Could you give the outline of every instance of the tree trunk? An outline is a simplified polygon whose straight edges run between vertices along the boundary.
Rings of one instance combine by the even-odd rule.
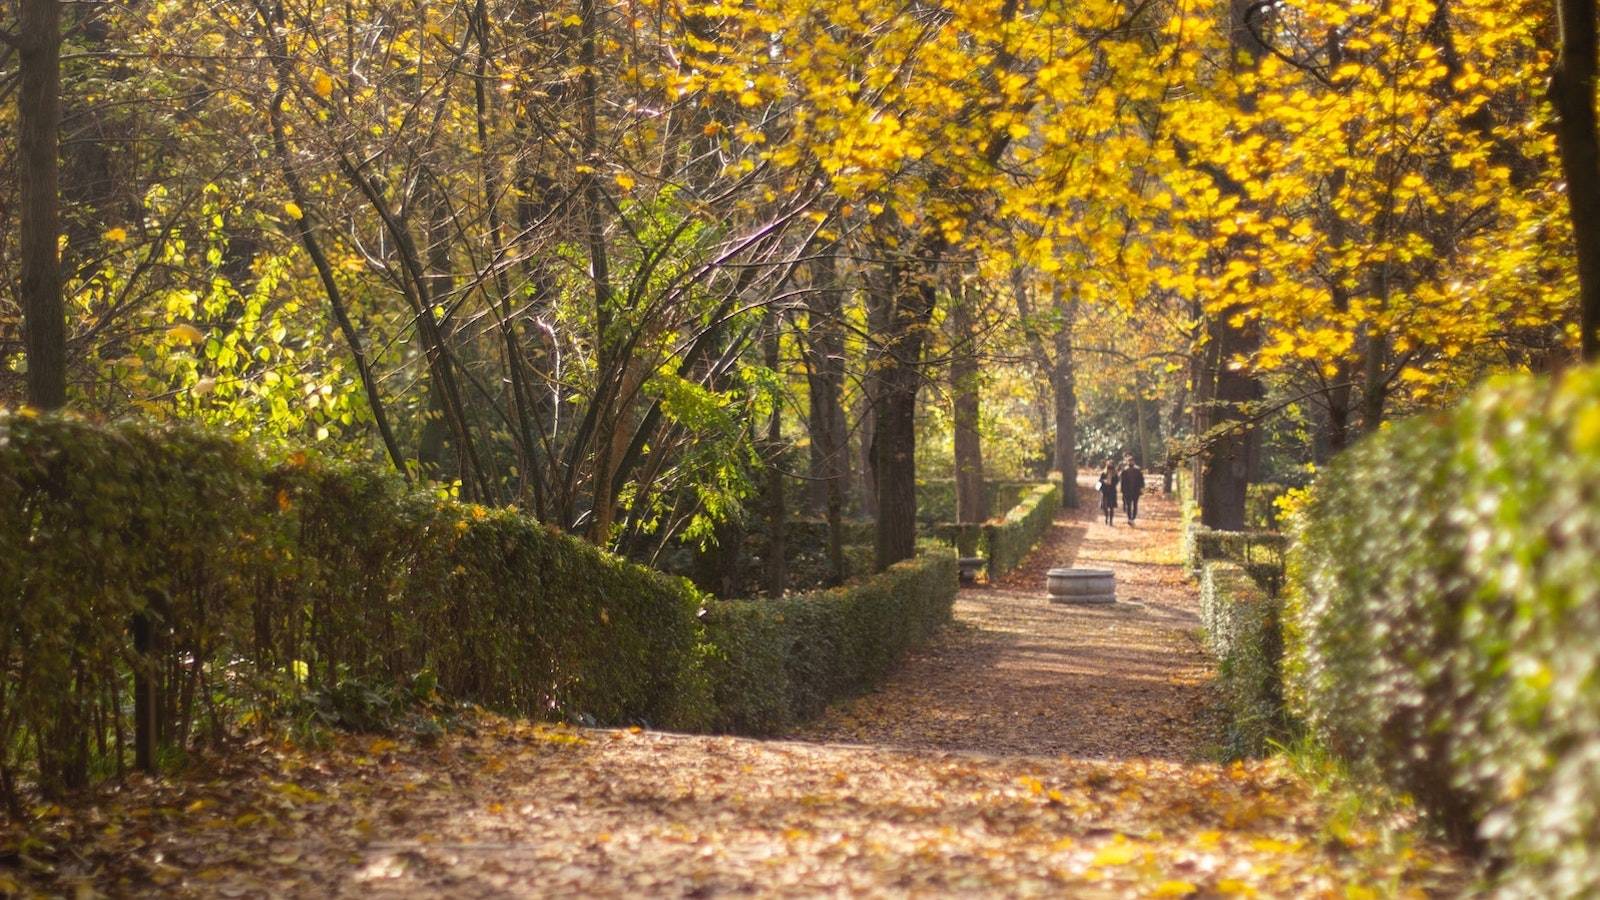
[[[1247,405],[1260,398],[1261,384],[1234,361],[1250,356],[1260,343],[1257,325],[1247,322],[1236,328],[1230,322],[1240,309],[1228,306],[1208,320],[1214,354],[1214,389],[1207,418],[1211,429],[1226,428],[1219,433],[1210,435],[1203,448],[1199,488],[1202,524],[1219,530],[1242,530],[1245,525],[1246,496],[1259,446],[1255,437],[1256,426],[1249,423]],[[1233,65],[1240,70],[1254,69],[1267,51],[1246,20],[1254,0],[1230,0],[1230,46]],[[1254,111],[1254,98],[1248,95],[1241,98],[1241,107],[1248,112]],[[1227,184],[1227,190],[1246,201],[1241,185]]]
[[[873,441],[877,506],[876,535],[876,565],[879,570],[916,555],[916,441],[915,418],[925,333],[935,307],[934,268],[944,248],[942,237],[935,235],[920,240],[905,269],[891,263],[886,278],[891,306],[879,348],[879,376]]]
[[[1202,524],[1213,529],[1235,531],[1244,530],[1246,499],[1252,465],[1255,426],[1247,423],[1246,405],[1260,398],[1260,384],[1253,376],[1230,365],[1230,360],[1255,350],[1257,332],[1252,328],[1233,328],[1226,322],[1232,311],[1224,311],[1212,320],[1212,340],[1216,343],[1218,367],[1215,378],[1215,394],[1211,405],[1210,428],[1229,426],[1227,431],[1210,436],[1204,449],[1200,488]]]
[[[28,403],[40,409],[56,409],[66,404],[66,334],[58,240],[59,226],[60,26],[61,4],[58,0],[21,0],[18,18],[19,79],[17,136],[18,142],[20,298],[23,309],[27,371]]]
[[[1597,135],[1595,100],[1597,52],[1596,6],[1594,0],[1557,0],[1561,46],[1550,89],[1551,99],[1558,113],[1557,136],[1576,248],[1580,288],[1581,354],[1586,361],[1600,360],[1600,139]]]
[[[816,513],[827,509],[833,495],[841,492],[850,475],[849,455],[846,446],[847,423],[842,398],[844,379],[844,341],[842,315],[842,292],[838,286],[837,261],[831,249],[818,254],[810,266],[812,279],[811,290],[807,297],[808,327],[802,336],[806,352],[810,429],[810,477],[807,494],[810,511]]]
[[[782,400],[775,399],[768,424],[767,441],[767,485],[769,520],[769,540],[767,566],[767,593],[773,597],[782,597],[787,584],[786,559],[786,517],[782,460]],[[767,368],[776,372],[781,367],[779,330],[781,319],[775,314],[769,314],[767,332],[762,343]]]
[[[1078,464],[1076,449],[1076,374],[1072,342],[1079,301],[1075,296],[1063,301],[1061,292],[1057,288],[1056,303],[1062,315],[1062,322],[1055,338],[1056,357],[1051,379],[1055,410],[1055,426],[1053,461],[1054,468],[1061,473],[1064,505],[1071,510],[1080,506],[1076,484]]]
[[[973,296],[956,283],[951,290],[952,360],[949,368],[953,403],[953,429],[956,499],[956,520],[960,523],[981,523],[989,518],[984,489],[984,470],[980,425],[979,365],[974,344]]]

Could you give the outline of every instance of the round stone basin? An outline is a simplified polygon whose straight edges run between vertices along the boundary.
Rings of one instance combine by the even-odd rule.
[[[1115,602],[1115,587],[1114,574],[1111,570],[1080,568],[1054,568],[1047,572],[1047,590],[1052,603],[1108,604]]]

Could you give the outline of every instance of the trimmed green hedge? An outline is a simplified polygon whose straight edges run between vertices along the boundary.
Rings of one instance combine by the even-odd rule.
[[[1450,413],[1407,421],[1365,441],[1337,459],[1320,480],[1297,528],[1287,620],[1290,702],[1327,745],[1409,793],[1468,848],[1482,849],[1501,866],[1506,892],[1524,896],[1592,896],[1600,891],[1600,548],[1600,370],[1585,369],[1553,383],[1526,378],[1496,381]]]
[[[1290,539],[1287,535],[1276,532],[1234,532],[1213,530],[1193,521],[1184,530],[1182,552],[1188,574],[1197,579],[1201,576],[1204,563],[1211,560],[1228,560],[1242,565],[1266,585],[1281,584]],[[1269,587],[1272,593],[1278,593],[1275,588]]]
[[[999,522],[984,525],[983,534],[990,579],[997,578],[1015,569],[1031,551],[1048,533],[1061,506],[1061,487],[1058,481],[1034,485]]]
[[[1219,662],[1219,684],[1228,718],[1225,746],[1230,757],[1259,756],[1268,750],[1269,740],[1282,737],[1286,731],[1281,666],[1283,651],[1280,602],[1263,589],[1245,568],[1228,560],[1210,560],[1204,564],[1201,577],[1201,614],[1207,648]]]
[[[717,650],[709,666],[715,688],[716,728],[740,733],[773,734],[817,713],[833,700],[863,691],[887,674],[902,654],[949,620],[958,584],[955,557],[949,548],[925,546],[921,555],[862,582],[838,588],[774,600],[712,601],[706,620],[707,636]]]
[[[66,417],[0,413],[0,798],[29,780],[54,793],[124,767],[130,751],[133,675],[145,672],[159,688],[154,718],[162,747],[178,749],[251,723],[279,719],[334,693],[391,697],[398,689],[468,701],[513,713],[692,728],[765,726],[743,695],[780,687],[783,715],[791,720],[882,675],[901,651],[947,617],[957,578],[948,553],[910,563],[844,591],[769,603],[716,605],[686,582],[628,562],[517,514],[438,499],[375,467],[299,452],[274,455],[197,428],[128,423],[97,425]],[[700,613],[712,605],[720,646],[710,646]],[[149,649],[133,646],[134,620],[151,622]],[[749,677],[776,659],[783,675]]]
[[[920,479],[917,488],[917,519],[925,525],[953,522],[956,518],[956,485],[954,479]],[[984,492],[991,514],[1014,507],[1036,483],[1028,481],[1001,481],[985,480]]]

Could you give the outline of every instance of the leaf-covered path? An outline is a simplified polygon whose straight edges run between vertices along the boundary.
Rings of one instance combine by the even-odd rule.
[[[805,732],[780,741],[544,727],[491,718],[433,748],[351,735],[326,752],[266,751],[251,767],[199,784],[137,785],[93,816],[64,819],[52,843],[73,847],[61,868],[106,892],[201,896],[513,897],[579,894],[617,896],[823,895],[1360,896],[1452,884],[1450,870],[1425,848],[1395,852],[1359,826],[1329,830],[1330,809],[1280,763],[1221,765],[1204,762],[1207,667],[1194,639],[1195,599],[1179,572],[1173,506],[1155,496],[1138,530],[1096,524],[1092,507],[1057,524],[1054,536],[1013,579],[961,595],[957,623],[878,691],[832,712]],[[1093,610],[1052,607],[1042,599],[1043,568],[1068,563],[1106,563],[1117,571],[1124,608]]]

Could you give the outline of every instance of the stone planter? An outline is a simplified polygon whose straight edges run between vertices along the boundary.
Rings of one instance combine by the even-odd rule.
[[[1110,570],[1069,568],[1050,569],[1047,575],[1047,589],[1051,603],[1107,604],[1116,602],[1114,573]]]
[[[975,582],[978,574],[988,563],[985,557],[960,557],[958,561],[960,582],[964,584],[970,584]]]

